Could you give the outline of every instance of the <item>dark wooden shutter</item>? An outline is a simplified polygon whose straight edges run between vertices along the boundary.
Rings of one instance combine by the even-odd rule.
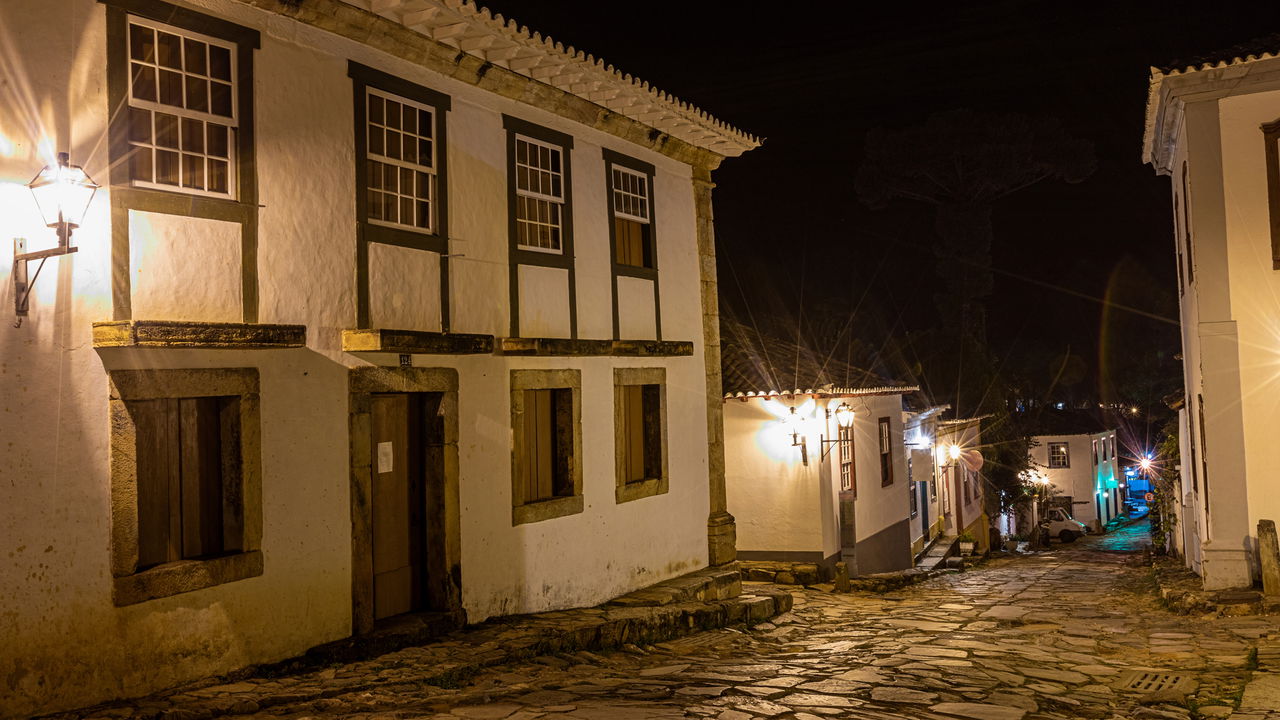
[[[138,570],[179,558],[181,533],[180,516],[181,490],[180,456],[178,438],[178,403],[170,399],[127,401],[127,408],[135,425],[138,523]]]

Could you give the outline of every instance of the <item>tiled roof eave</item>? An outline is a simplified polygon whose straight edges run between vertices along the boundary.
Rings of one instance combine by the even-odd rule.
[[[585,100],[697,147],[725,157],[735,157],[759,146],[763,140],[724,123],[704,111],[571,46],[567,46],[478,5],[474,0],[341,0],[346,3],[401,24],[431,40]]]

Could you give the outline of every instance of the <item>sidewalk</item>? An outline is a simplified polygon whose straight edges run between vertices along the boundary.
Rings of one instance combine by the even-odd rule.
[[[737,567],[703,570],[630,593],[601,606],[493,619],[443,637],[439,641],[350,661],[361,652],[360,642],[342,641],[315,649],[299,659],[249,669],[230,677],[211,678],[141,698],[110,703],[52,717],[57,718],[118,718],[194,720],[255,713],[271,707],[311,703],[320,711],[328,698],[364,691],[388,690],[402,685],[455,687],[483,669],[545,655],[650,645],[702,630],[740,624],[751,626],[791,610],[791,593],[763,585],[742,593]]]

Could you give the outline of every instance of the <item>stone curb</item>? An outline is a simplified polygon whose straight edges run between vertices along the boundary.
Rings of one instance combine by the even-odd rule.
[[[1200,578],[1167,556],[1152,556],[1150,566],[1158,594],[1169,611],[1184,615],[1213,613],[1222,616],[1268,615],[1280,613],[1280,605],[1254,590],[1234,590],[1211,592],[1200,589]]]
[[[265,674],[275,668],[287,667],[290,661],[255,667],[227,676],[201,681],[158,694],[46,717],[55,718],[101,718],[149,720],[199,720],[259,712],[267,708],[319,701],[361,690],[405,683],[402,673],[381,671],[403,662],[431,670],[414,677],[414,683],[452,688],[486,668],[559,653],[620,648],[632,645],[651,645],[700,631],[735,625],[752,626],[792,610],[792,594],[776,587],[753,587],[739,597],[705,602],[696,601],[645,607],[606,606],[500,618],[448,635],[428,645],[407,648],[360,662],[361,671],[350,677],[337,677],[334,667],[279,676]],[[315,659],[305,659],[314,667]]]

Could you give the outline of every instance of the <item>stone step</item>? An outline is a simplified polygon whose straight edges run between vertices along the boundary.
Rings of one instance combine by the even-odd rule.
[[[631,592],[609,601],[608,605],[628,607],[650,607],[689,602],[706,602],[729,599],[741,594],[741,573],[735,563],[720,567],[708,568],[671,579]]]

